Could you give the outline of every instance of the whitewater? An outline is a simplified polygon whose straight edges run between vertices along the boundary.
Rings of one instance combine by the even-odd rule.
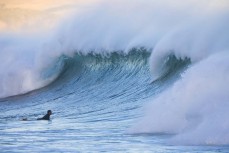
[[[153,0],[112,0],[108,1],[96,0],[83,9],[72,11],[59,21],[51,28],[43,27],[50,23],[47,18],[38,24],[32,24],[31,31],[29,26],[25,25],[15,31],[11,30],[0,30],[0,146],[1,152],[156,152],[160,153],[181,152],[221,152],[225,153],[229,152],[229,85],[229,2],[225,0],[177,0],[173,1],[163,0],[159,1]],[[37,121],[36,119],[45,114],[48,109],[54,111],[50,121]],[[24,118],[28,118],[28,121],[20,121]],[[70,8],[74,10],[74,5]]]

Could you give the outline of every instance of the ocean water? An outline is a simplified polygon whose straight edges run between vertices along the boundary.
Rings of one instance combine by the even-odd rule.
[[[228,2],[223,0],[218,3],[214,0],[202,1],[191,0],[175,5],[165,0],[159,1],[122,1],[110,2],[101,1],[98,6],[94,4],[86,11],[71,15],[59,23],[55,29],[46,33],[35,33],[27,34],[23,31],[19,32],[0,32],[0,123],[0,152],[121,152],[190,153],[229,153],[229,94],[229,42]],[[50,121],[37,121],[37,117],[42,117],[50,108],[53,112]],[[21,120],[28,117],[28,121]]]
[[[3,152],[103,152],[201,152],[227,152],[229,147],[211,146],[204,146],[174,145],[167,142],[175,135],[163,133],[132,133],[127,130],[136,123],[136,119],[141,116],[142,106],[146,103],[148,99],[156,96],[168,88],[180,77],[180,73],[187,68],[189,61],[183,62],[171,57],[170,66],[172,65],[172,71],[156,81],[151,82],[151,77],[147,60],[150,54],[146,51],[140,49],[132,51],[128,55],[114,53],[109,56],[104,57],[100,55],[81,55],[77,54],[72,58],[61,57],[60,59],[63,64],[56,64],[62,67],[61,73],[57,79],[49,85],[41,89],[19,96],[15,96],[1,100],[0,130],[1,134],[1,148]],[[45,114],[47,109],[51,109],[54,113],[51,117],[51,121],[36,121],[37,118]],[[29,121],[20,121],[26,117]]]

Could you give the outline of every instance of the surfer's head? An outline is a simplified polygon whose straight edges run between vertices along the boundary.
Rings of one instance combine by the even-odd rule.
[[[51,112],[53,111],[49,110],[48,109],[47,114],[51,115],[53,113]]]

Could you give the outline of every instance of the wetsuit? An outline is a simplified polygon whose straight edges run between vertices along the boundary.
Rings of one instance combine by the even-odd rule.
[[[47,114],[41,118],[36,119],[38,120],[50,120],[50,116],[51,115]]]

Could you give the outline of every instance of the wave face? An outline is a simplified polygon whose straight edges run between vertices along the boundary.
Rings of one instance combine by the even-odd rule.
[[[228,152],[229,137],[228,102],[229,50],[228,11],[229,3],[225,0],[218,1],[214,0],[189,0],[185,2],[178,0],[171,2],[164,0],[158,1],[118,0],[112,1],[99,1],[90,5],[83,11],[79,11],[70,15],[55,28],[45,33],[26,33],[22,31],[17,33],[7,32],[1,32],[0,39],[0,58],[1,62],[0,69],[0,134],[3,138],[2,144],[6,150],[10,147],[16,152],[18,148],[25,152],[32,152],[33,149],[23,146],[30,143],[25,136],[28,130],[35,133],[27,136],[38,141],[39,145],[35,144],[32,146],[41,152],[45,150],[39,146],[45,145],[49,151],[72,152],[78,151],[83,152],[90,150],[100,152],[110,149],[115,152],[140,152],[149,146],[149,151],[155,151],[155,147],[158,152],[171,152],[171,149],[180,152],[185,151],[178,145],[196,145],[201,147],[191,148],[184,148],[190,152],[197,152],[218,151]],[[42,123],[33,122],[45,109],[52,109],[54,113],[54,119],[49,128]],[[31,123],[18,123],[18,120],[26,116],[32,119]],[[73,146],[78,143],[83,148],[77,150]],[[11,145],[12,141],[18,139],[18,145]],[[58,143],[68,147],[55,148]],[[103,146],[99,149],[95,141]],[[45,142],[51,142],[50,146],[46,146]],[[211,146],[206,150],[206,144]]]
[[[97,101],[103,100],[110,101],[116,98],[121,98],[126,99],[125,93],[128,94],[132,93],[134,96],[138,91],[139,97],[141,95],[146,98],[150,96],[152,93],[150,90],[151,87],[150,82],[151,80],[148,66],[148,58],[151,54],[143,48],[141,49],[132,49],[128,54],[124,54],[116,52],[111,53],[106,55],[95,54],[91,53],[84,55],[80,53],[76,53],[73,57],[62,56],[58,59],[57,63],[63,63],[61,64],[57,64],[61,67],[54,70],[57,70],[58,76],[49,86],[41,90],[42,93],[47,88],[52,92],[53,89],[59,95],[79,94],[82,99],[85,96],[86,99],[93,99]],[[51,70],[46,70],[47,74]],[[82,93],[86,94],[82,97]]]

